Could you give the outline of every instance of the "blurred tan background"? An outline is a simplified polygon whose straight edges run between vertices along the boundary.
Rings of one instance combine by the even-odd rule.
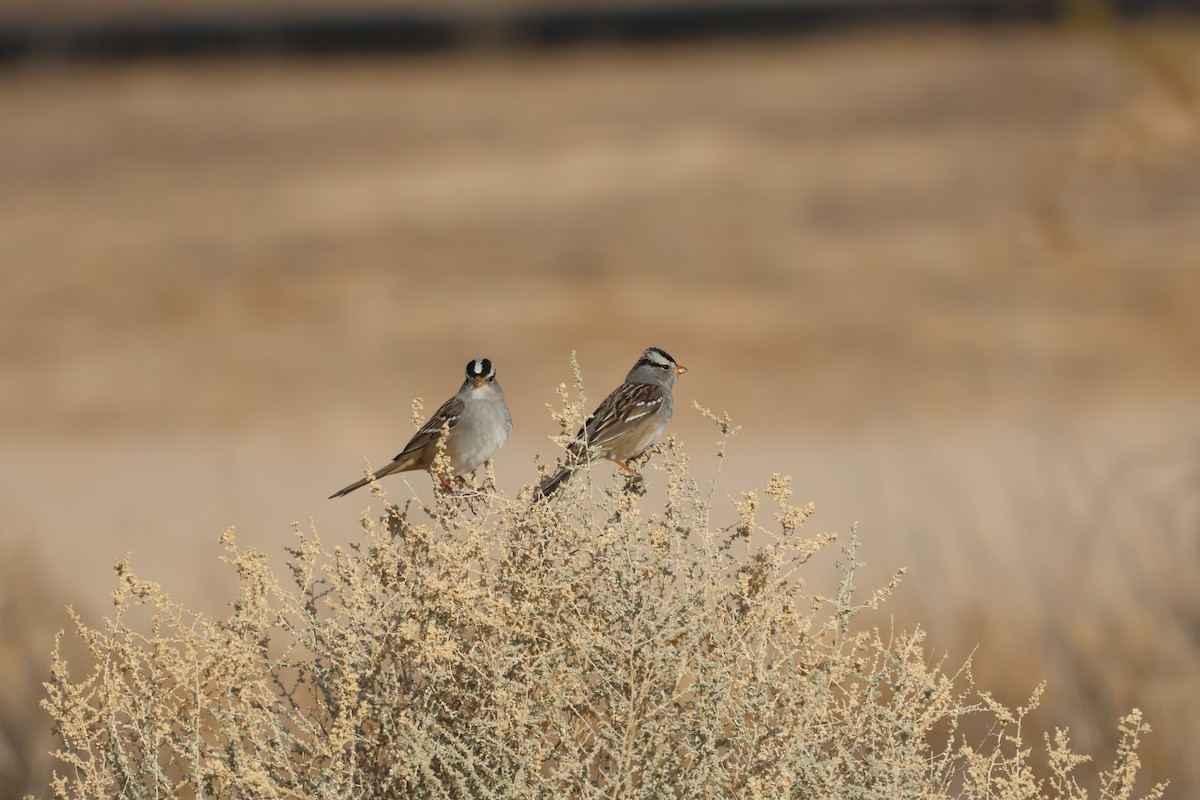
[[[0,740],[0,798],[44,789],[50,723],[36,708],[53,634],[71,602],[93,621],[106,614],[114,559],[128,553],[141,576],[165,583],[183,603],[220,614],[234,583],[215,542],[227,525],[281,563],[292,523],[315,524],[329,543],[352,540],[368,494],[328,502],[329,493],[394,455],[411,434],[410,399],[421,396],[428,412],[457,388],[468,358],[495,360],[516,424],[496,463],[501,486],[516,491],[555,453],[547,410],[577,350],[592,403],[614,386],[646,345],[662,346],[687,365],[673,425],[704,481],[715,471],[714,433],[690,402],[729,412],[744,428],[731,447],[717,495],[754,487],[775,471],[791,473],[799,499],[817,503],[813,528],[848,533],[857,522],[871,588],[901,565],[910,571],[890,609],[900,627],[921,623],[953,664],[974,653],[980,683],[1014,705],[1048,680],[1039,726],[1071,725],[1076,744],[1103,759],[1113,749],[1117,716],[1138,705],[1156,730],[1147,749],[1148,777],[1173,780],[1177,798],[1200,792],[1200,533],[1200,24],[1173,19],[1127,26],[899,27],[803,37],[647,47],[595,46],[544,52],[469,50],[411,58],[255,59],[89,64],[36,59],[0,70]],[[428,477],[408,481],[428,497]]]

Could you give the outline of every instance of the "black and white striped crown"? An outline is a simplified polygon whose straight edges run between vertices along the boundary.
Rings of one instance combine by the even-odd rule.
[[[652,366],[667,370],[675,369],[677,363],[673,357],[665,351],[656,347],[650,347],[645,350],[635,367]]]
[[[489,380],[495,377],[495,371],[494,366],[490,360],[486,358],[478,358],[467,363],[466,370],[467,379],[482,378]]]

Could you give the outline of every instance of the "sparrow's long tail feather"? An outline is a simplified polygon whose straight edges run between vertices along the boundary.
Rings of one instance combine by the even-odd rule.
[[[537,496],[542,498],[547,497],[557,490],[564,483],[569,479],[574,470],[568,467],[564,467],[540,485],[538,489]]]
[[[367,478],[363,478],[347,486],[333,494],[328,498],[331,499],[344,496],[366,485],[370,482]]]
[[[331,499],[344,496],[370,483],[371,479],[365,477],[339,490],[328,498]],[[403,471],[404,467],[403,463],[399,460],[394,460],[374,474],[375,480],[397,471]]]

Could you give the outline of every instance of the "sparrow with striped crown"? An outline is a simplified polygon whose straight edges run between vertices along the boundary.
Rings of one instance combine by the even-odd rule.
[[[444,403],[416,433],[394,460],[373,475],[377,479],[393,473],[417,470],[433,471],[443,429],[447,429],[445,447],[452,477],[460,477],[475,470],[491,458],[507,439],[512,427],[511,417],[492,362],[486,358],[478,358],[467,363],[465,380],[456,394]],[[363,478],[334,493],[329,499],[342,496],[370,483],[370,478]],[[434,474],[446,489],[452,488],[445,475]]]
[[[568,449],[570,460],[537,488],[537,496],[544,497],[553,493],[578,469],[598,459],[608,459],[633,475],[637,472],[626,463],[642,454],[660,438],[673,413],[673,390],[677,377],[688,370],[662,349],[651,347],[646,349],[627,375],[624,382],[607,397],[587,419]]]

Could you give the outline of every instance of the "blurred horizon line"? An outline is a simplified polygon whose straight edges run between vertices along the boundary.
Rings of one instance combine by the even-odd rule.
[[[235,10],[180,6],[169,12],[113,7],[106,11],[0,12],[0,67],[38,60],[119,62],[148,59],[222,58],[267,55],[299,56],[404,55],[484,48],[542,50],[593,44],[649,45],[691,41],[795,36],[835,29],[932,24],[1053,24],[1075,19],[1131,19],[1161,14],[1190,15],[1200,12],[1200,0],[760,0],[749,4],[704,0],[652,0],[639,4],[605,2],[562,9],[516,3],[507,8],[385,10],[368,6],[337,10],[311,5],[297,9]]]

